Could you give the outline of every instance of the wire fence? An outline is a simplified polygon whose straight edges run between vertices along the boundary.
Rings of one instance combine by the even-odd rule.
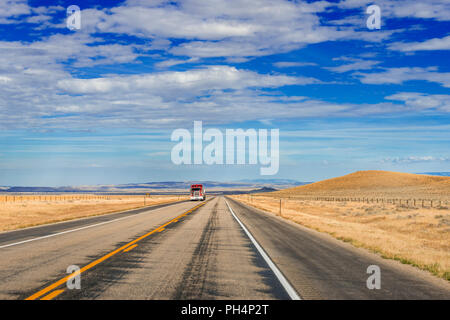
[[[152,198],[151,195],[108,195],[86,194],[53,195],[45,194],[20,195],[14,194],[10,194],[6,195],[0,195],[0,203],[28,202],[31,201],[54,202],[82,201],[84,200],[88,201],[97,200],[115,200],[136,199],[136,200],[145,198],[150,199]]]
[[[450,200],[436,199],[408,198],[385,198],[377,197],[373,198],[369,197],[337,197],[315,196],[302,196],[282,197],[258,195],[244,195],[249,202],[257,201],[259,199],[275,199],[281,202],[290,200],[295,201],[295,200],[302,201],[315,201],[338,202],[354,202],[372,204],[391,204],[405,207],[420,208],[448,208],[450,204]]]

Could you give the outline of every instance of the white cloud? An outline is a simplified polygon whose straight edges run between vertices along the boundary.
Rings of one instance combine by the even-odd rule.
[[[60,6],[48,6],[34,7],[30,7],[27,0],[2,0],[0,3],[0,24],[18,24],[23,22],[35,24],[41,24],[47,26],[54,26],[47,21],[52,19],[51,15],[58,11],[64,10],[64,8]]]
[[[317,64],[316,63],[308,62],[300,62],[284,61],[280,61],[278,62],[273,63],[273,65],[279,68],[299,67],[310,66],[317,66]]]
[[[4,76],[0,76],[0,82],[5,83],[7,83],[11,81],[12,79],[10,77]]]
[[[252,87],[272,88],[286,85],[319,83],[317,79],[302,77],[293,77],[282,75],[263,75],[252,71],[244,70],[240,70],[234,67],[221,65],[217,66],[209,66],[205,68],[188,70],[183,72],[164,72],[141,75],[109,77],[110,78],[84,79],[74,79],[60,80],[57,85],[58,87],[66,92],[90,94],[91,93],[102,93],[124,91],[144,91],[147,93],[163,94],[168,96],[180,90],[188,90],[190,94],[198,94],[210,90],[216,90],[233,89],[237,90]]]
[[[392,17],[403,18],[407,17],[412,18],[433,19],[441,21],[446,21],[450,20],[450,2],[447,0],[429,0],[425,1],[403,0],[379,0],[375,2],[372,0],[346,0],[338,2],[337,6],[346,9],[352,9],[363,8],[360,10],[365,10],[366,7],[374,3],[380,6],[382,18],[385,17],[394,18]]]
[[[414,80],[421,80],[439,83],[445,87],[450,87],[450,73],[446,72],[437,72],[437,67],[429,67],[425,68],[417,67],[403,67],[399,68],[385,68],[385,71],[381,72],[367,73],[355,72],[354,75],[359,77],[362,83],[371,84],[401,84],[404,82]]]
[[[82,11],[83,21],[83,32],[93,33],[97,31],[133,35],[150,39],[183,39],[182,44],[171,46],[170,53],[180,56],[197,57],[223,57],[232,58],[261,56],[293,50],[309,44],[335,40],[356,39],[378,42],[390,36],[391,31],[367,32],[367,30],[356,32],[353,27],[323,26],[317,13],[324,11],[333,4],[323,1],[310,3],[279,0],[260,0],[257,4],[243,0],[211,0],[207,2],[196,0],[184,0],[175,5],[170,2],[160,1],[154,2],[128,1],[117,7],[103,10],[87,9]]]
[[[27,15],[31,14],[31,9],[28,5],[26,0],[2,0],[0,3],[0,23],[3,24],[17,23],[21,21],[14,19],[23,15]]]
[[[450,157],[445,157],[425,156],[411,156],[407,157],[393,157],[385,158],[380,161],[383,163],[409,163],[428,162],[434,162],[443,161],[445,162],[450,161]]]
[[[92,79],[81,79],[69,72],[75,68],[140,62],[136,59],[152,50],[164,50],[166,54],[158,54],[157,61],[169,53],[180,56],[158,62],[153,66],[162,69],[185,63],[200,62],[202,57],[226,57],[228,62],[243,62],[252,57],[289,51],[306,45],[330,40],[355,39],[378,41],[388,36],[389,32],[357,32],[350,27],[324,27],[316,14],[327,9],[331,5],[323,1],[313,3],[272,0],[261,0],[258,6],[244,0],[212,1],[187,0],[176,6],[165,1],[153,2],[150,7],[147,1],[128,1],[116,8],[103,10],[87,9],[82,11],[82,30],[66,35],[56,34],[35,42],[0,41],[0,127],[5,128],[88,128],[100,126],[109,127],[151,127],[179,125],[200,118],[212,123],[300,118],[305,117],[356,116],[395,113],[413,110],[435,109],[450,113],[444,96],[406,96],[401,93],[386,98],[395,101],[372,104],[353,104],[329,102],[305,97],[286,97],[275,89],[288,85],[321,84],[319,80],[308,77],[258,73],[225,65],[203,66],[185,71],[169,71],[128,75],[111,74]],[[399,83],[415,79],[433,81],[449,86],[449,73],[438,73],[436,68],[386,68],[381,73],[353,73],[366,83]],[[24,14],[30,23],[51,23],[48,18],[52,13],[65,8],[60,7],[28,9],[25,1],[14,1],[16,7],[5,9],[0,3],[0,19],[13,19]],[[90,35],[96,31],[131,34],[140,37],[143,44],[135,45],[109,44],[102,37]],[[329,69],[337,72],[370,69],[379,62],[354,59],[340,59],[349,63]],[[277,68],[315,66],[312,62],[292,61],[280,61],[273,63]]]
[[[29,73],[33,69],[48,70],[53,73],[55,69],[62,70],[62,62],[66,62],[70,59],[74,67],[79,67],[92,66],[102,64],[111,64],[132,62],[139,56],[135,51],[136,45],[102,44],[103,40],[81,33],[75,33],[69,35],[55,34],[41,41],[29,43],[14,41],[0,41],[0,68],[7,70],[12,74],[16,73],[19,70],[28,70]]]
[[[388,47],[390,48],[388,49],[401,51],[405,52],[416,51],[441,50],[450,50],[450,36],[447,36],[443,38],[435,38],[431,39],[421,42],[400,42],[394,43]]]
[[[388,6],[388,10],[392,12],[394,16],[399,17],[410,17],[430,19],[434,19],[442,21],[446,21],[450,20],[450,17],[448,13],[450,10],[450,3],[446,0],[430,0],[421,2],[415,1],[390,1]]]
[[[446,112],[450,112],[450,95],[427,94],[423,93],[413,92],[401,92],[385,97],[385,99],[390,100],[395,100],[404,102],[406,106],[412,107],[416,110],[427,109],[435,109]]]
[[[167,68],[177,65],[182,64],[197,62],[199,61],[199,59],[193,58],[185,60],[173,59],[169,59],[159,62],[155,64],[155,67],[160,69]]]
[[[52,19],[52,17],[51,16],[42,14],[43,15],[36,15],[28,17],[25,21],[28,23],[34,23],[34,24],[47,22],[48,21]]]
[[[357,59],[350,59],[355,62],[334,67],[325,67],[325,69],[335,72],[342,73],[350,71],[371,69],[376,65],[380,63],[380,61],[363,60]]]

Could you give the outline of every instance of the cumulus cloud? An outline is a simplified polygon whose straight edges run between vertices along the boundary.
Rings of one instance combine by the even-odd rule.
[[[255,57],[293,50],[309,44],[335,40],[358,39],[377,42],[390,36],[391,32],[385,30],[375,33],[365,30],[357,31],[352,27],[323,26],[318,15],[334,4],[323,1],[309,3],[304,1],[298,2],[279,0],[260,0],[257,4],[243,0],[231,0],[227,1],[213,0],[207,2],[196,0],[186,0],[175,3],[163,1],[150,2],[127,1],[121,5],[110,9],[87,9],[82,11],[83,19],[83,32],[101,32],[132,35],[152,39],[183,39],[182,43],[171,47],[170,51],[173,55],[204,58],[209,57]]]
[[[17,23],[20,22],[17,18],[20,16],[27,15],[31,14],[31,9],[26,0],[4,0],[0,2],[0,23],[5,24]]]
[[[84,34],[75,33],[69,35],[55,34],[41,41],[27,43],[16,41],[0,41],[0,65],[3,71],[9,70],[12,75],[19,70],[23,70],[40,69],[42,70],[47,69],[52,72],[56,69],[62,70],[62,63],[71,61],[72,66],[77,67],[95,66],[101,64],[106,64],[125,63],[134,61],[138,56],[134,49],[138,46],[132,45],[108,44],[103,44],[101,39]]]
[[[358,70],[364,70],[371,69],[375,66],[381,62],[379,61],[366,60],[356,59],[344,59],[347,60],[353,61],[353,62],[334,67],[325,67],[325,69],[329,70],[334,72],[341,73]]]
[[[407,81],[416,80],[420,80],[439,83],[445,87],[450,87],[450,72],[438,72],[436,67],[429,67],[425,68],[419,67],[401,67],[399,68],[384,68],[384,71],[380,72],[367,73],[355,72],[354,75],[358,77],[362,83],[371,84],[401,84]]]
[[[412,107],[416,110],[433,109],[446,112],[450,112],[450,95],[445,95],[429,94],[414,92],[401,92],[385,97],[385,99],[390,100],[395,100],[404,102],[405,105]]]
[[[311,44],[329,41],[355,39],[377,42],[390,36],[390,31],[370,32],[357,30],[352,26],[332,26],[323,24],[319,16],[335,5],[324,1],[310,3],[302,1],[261,0],[258,5],[244,0],[218,1],[185,0],[176,5],[168,1],[128,1],[111,8],[82,10],[82,29],[74,33],[64,34],[52,33],[33,42],[0,41],[0,125],[4,128],[56,128],[86,128],[98,126],[116,127],[165,126],[184,123],[202,116],[204,120],[219,123],[264,119],[287,119],[306,117],[355,116],[393,113],[412,110],[436,109],[449,112],[444,96],[407,95],[403,93],[387,97],[388,102],[369,104],[347,104],[295,96],[287,97],[282,92],[281,87],[321,84],[319,80],[311,77],[258,72],[226,65],[220,63],[243,62],[254,57],[286,52]],[[437,82],[449,87],[449,73],[438,73],[437,68],[382,68],[383,72],[367,73],[352,73],[366,83],[401,83],[411,80],[423,80]],[[60,7],[46,7],[30,8],[25,1],[15,0],[0,3],[0,18],[14,24],[19,16],[29,23],[55,26],[50,21],[51,13],[65,9]],[[134,75],[93,73],[83,80],[77,72],[93,67],[140,63],[139,57],[152,55],[154,50],[164,51],[153,57],[155,71],[147,69],[137,71]],[[339,59],[345,63],[328,69],[340,73],[359,70],[368,70],[377,65],[379,61],[355,59]],[[278,68],[317,66],[313,62],[279,61],[272,64]],[[139,41],[107,42],[110,36],[115,39],[124,35],[136,36]],[[169,67],[195,62],[185,71],[166,71]],[[216,65],[198,66],[201,61],[220,56],[226,60],[214,59]],[[162,55],[168,59],[160,62]],[[352,4],[346,0],[343,6]]]
[[[310,66],[317,66],[317,64],[316,63],[308,62],[302,62],[284,61],[280,61],[278,62],[273,63],[273,65],[279,68],[299,67]]]
[[[190,59],[185,60],[175,59],[169,59],[155,63],[155,67],[159,69],[169,68],[169,67],[182,64],[191,63],[199,61],[199,59],[192,58]]]
[[[30,7],[27,0],[2,0],[0,3],[0,24],[17,24],[25,22],[32,24],[40,24],[46,27],[55,25],[49,22],[53,17],[51,16],[58,11],[64,10],[64,8],[58,5],[54,6],[46,6],[34,7]]]
[[[389,49],[393,50],[404,51],[402,52],[419,51],[442,50],[450,50],[450,36],[447,36],[443,38],[435,38],[431,39],[421,42],[406,42],[394,43],[389,46]]]
[[[381,9],[382,17],[397,18],[410,18],[433,19],[440,21],[446,21],[450,20],[450,16],[448,14],[450,11],[450,5],[449,1],[445,0],[412,1],[412,0],[378,0],[375,4],[379,5]],[[337,3],[336,5],[340,8],[348,9],[365,8],[375,2],[371,0],[345,0]]]
[[[228,89],[241,89],[249,87],[280,87],[286,85],[319,83],[319,81],[313,78],[299,77],[293,77],[282,75],[262,75],[252,71],[244,70],[240,70],[234,67],[220,65],[218,66],[210,66],[200,69],[194,69],[182,72],[164,72],[141,75],[125,76],[91,79],[78,79],[62,80],[58,82],[57,86],[67,92],[76,93],[100,93],[123,91],[141,91],[159,93],[173,89],[178,90],[188,90],[192,94],[197,94],[202,91]]]
[[[287,119],[307,117],[353,116],[391,112],[398,112],[403,107],[389,103],[361,105],[340,103],[332,103],[306,97],[289,97],[265,90],[290,85],[301,85],[317,83],[313,78],[257,73],[253,71],[222,65],[204,67],[185,71],[169,71],[135,75],[113,75],[106,77],[87,79],[74,78],[61,68],[54,64],[40,69],[33,59],[31,63],[25,59],[29,64],[10,77],[2,76],[0,90],[0,127],[5,128],[76,128],[80,129],[104,127],[161,127],[182,125],[189,121],[201,119],[209,123],[223,123],[269,119]]]

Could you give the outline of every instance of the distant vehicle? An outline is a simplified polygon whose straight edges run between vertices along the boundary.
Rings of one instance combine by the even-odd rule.
[[[195,184],[191,185],[190,194],[191,192],[191,200],[195,201],[198,200],[204,201],[206,198],[206,192],[204,187],[200,184]]]

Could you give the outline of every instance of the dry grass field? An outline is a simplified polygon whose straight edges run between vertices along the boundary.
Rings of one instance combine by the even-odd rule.
[[[57,222],[79,218],[92,216],[121,211],[142,207],[144,206],[144,196],[126,195],[96,196],[98,195],[16,195],[17,196],[9,195],[7,200],[5,195],[0,197],[0,231],[6,231],[43,224]],[[188,196],[177,196],[153,195],[155,196],[146,197],[145,202],[146,206],[171,202],[188,199]]]
[[[395,259],[421,268],[450,281],[450,177],[436,177],[377,171],[365,171],[308,185],[271,193],[250,196],[246,195],[233,196],[239,200],[253,206],[280,215],[280,198],[282,217],[316,230],[328,233],[337,238],[380,254],[386,258]],[[430,207],[430,201],[423,208],[419,200],[414,207],[411,200],[406,204],[406,199],[435,199],[434,206]],[[403,204],[387,202],[387,199],[404,199]],[[326,196],[332,196],[335,201],[314,200]],[[373,201],[360,202],[354,201],[364,197]],[[378,203],[373,199],[379,199]]]
[[[274,192],[273,194],[284,197],[295,196],[308,196],[349,197],[388,198],[408,199],[413,198],[421,199],[450,200],[450,177],[435,176],[372,170],[370,171],[360,171],[343,176],[306,185]]]

